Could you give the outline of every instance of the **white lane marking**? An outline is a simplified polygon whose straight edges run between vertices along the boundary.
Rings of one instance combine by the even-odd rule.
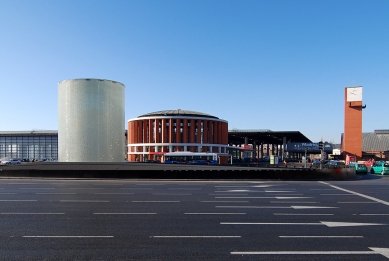
[[[244,215],[247,213],[183,213],[186,215]]]
[[[389,202],[382,200],[369,196],[359,193],[339,187],[329,184],[330,183],[320,181],[319,183],[325,184],[336,189],[341,190],[345,192],[351,193],[351,194],[366,198],[376,202],[381,203],[387,205],[389,205]]]
[[[353,196],[353,194],[321,194],[319,195],[326,196]]]
[[[126,190],[134,190],[132,189],[137,190],[153,190],[153,188],[121,188],[119,189]]]
[[[248,208],[259,209],[264,208],[273,209],[277,209],[282,208],[282,209],[286,208],[290,209],[292,207],[287,207],[271,206],[214,206],[217,208]]]
[[[291,208],[296,209],[322,209],[335,208],[339,208],[337,207],[330,207],[314,206],[291,206]]]
[[[324,225],[328,227],[341,227],[360,226],[367,226],[382,225],[386,225],[388,224],[370,223],[362,223],[342,222],[330,222],[320,221],[320,223],[273,223],[253,222],[220,222],[221,225]]]
[[[334,189],[309,189],[312,190],[319,190],[317,191],[326,190],[336,190]]]
[[[115,236],[22,236],[25,238],[112,238]]]
[[[0,200],[2,202],[35,202],[39,200],[37,200]]]
[[[188,193],[183,194],[171,193],[152,193],[152,195],[165,195],[178,196],[176,195],[181,196],[185,196],[192,195],[194,194],[186,194]]]
[[[167,188],[170,190],[202,190],[202,188]]]
[[[235,252],[229,252],[233,255],[361,255],[376,254],[380,254],[380,253],[372,251],[240,251],[242,252],[237,251]]]
[[[178,203],[181,201],[131,201],[134,203]]]
[[[12,185],[10,184],[15,185],[26,185],[24,184],[29,185],[35,185],[39,183],[7,183],[8,185]]]
[[[378,248],[368,247],[372,250],[388,258],[389,258],[389,249],[387,248]]]
[[[378,204],[378,202],[338,202],[336,203],[343,204]]]
[[[27,190],[53,190],[56,188],[20,188],[18,189]]]
[[[372,223],[362,223],[344,222],[331,222],[319,221],[323,224],[329,227],[337,227],[354,226],[371,226],[382,225],[386,225],[388,224]]]
[[[214,198],[227,199],[273,199],[277,197],[216,197]]]
[[[264,192],[271,193],[292,193],[297,191],[273,191],[267,190]]]
[[[241,238],[241,236],[150,236],[153,238]]]
[[[225,193],[227,194],[207,194],[210,196],[236,196],[237,194],[235,194],[237,193],[231,194]],[[241,196],[246,196],[249,194],[239,194]],[[225,191],[218,191],[221,192],[227,192]]]
[[[0,193],[2,195],[7,195],[14,194],[12,195],[17,194],[19,193]]]
[[[201,201],[199,202],[206,203],[247,203],[250,201]]]
[[[300,214],[284,213],[273,213],[273,215],[284,215],[299,216],[320,216],[335,215],[333,214]]]
[[[237,187],[248,188],[252,187],[254,186],[244,185],[234,185],[236,186],[232,185],[221,185],[217,186],[213,186],[218,188],[222,187],[223,188],[239,188]]]
[[[2,215],[63,215],[66,213],[0,213]]]
[[[155,215],[158,213],[92,213],[95,215]]]
[[[284,203],[291,204],[289,203],[298,204],[296,203],[300,204],[302,203],[305,204],[316,204],[320,202],[306,201],[270,201],[270,203],[279,203],[286,204]]]
[[[224,191],[215,191],[215,193],[225,193],[232,192],[230,193],[243,192],[264,192],[262,191],[258,191],[242,190],[226,190],[228,191],[222,190]]]
[[[70,188],[68,189],[77,190],[103,190],[106,188]]]
[[[380,254],[388,258],[389,258],[389,249],[387,248],[378,248],[368,247],[373,251],[242,251],[230,252],[231,254],[246,255],[360,255],[367,254],[365,255],[374,254]]]
[[[360,216],[389,216],[389,214],[359,214]],[[354,215],[358,215],[358,214],[354,214]]]
[[[167,184],[157,184],[147,183],[145,184],[134,184],[137,186],[150,186],[148,185],[153,186],[164,186]]]
[[[283,196],[279,197],[281,196],[277,196],[274,198],[281,199],[297,199],[310,198],[314,198],[312,197],[281,197]]]
[[[101,200],[60,200],[60,202],[81,202],[96,203],[106,203],[111,201]]]
[[[134,195],[134,193],[94,193],[92,194],[99,195]]]
[[[41,195],[76,195],[76,193],[58,193],[50,192],[52,193],[48,192],[38,192],[34,194]]]
[[[278,236],[281,238],[363,238],[363,236]]]

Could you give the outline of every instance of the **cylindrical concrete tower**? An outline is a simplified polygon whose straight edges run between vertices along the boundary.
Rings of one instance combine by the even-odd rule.
[[[120,162],[124,160],[125,156],[125,133],[124,124],[125,120],[124,109],[124,85],[118,82],[108,80],[92,79],[72,79],[59,82],[58,85],[58,160],[61,162]]]

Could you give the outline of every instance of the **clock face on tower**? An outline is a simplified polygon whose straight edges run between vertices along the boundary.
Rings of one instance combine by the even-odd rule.
[[[351,87],[347,88],[347,102],[358,101],[362,101],[362,87]]]

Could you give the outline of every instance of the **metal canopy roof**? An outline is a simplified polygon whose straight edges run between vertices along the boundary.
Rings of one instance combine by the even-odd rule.
[[[283,137],[286,137],[286,142],[313,142],[300,132],[298,131],[282,131],[260,130],[228,130],[228,138],[229,144],[245,144],[245,137],[249,138],[248,139],[248,144],[256,143],[258,145],[262,143],[265,144],[279,144],[279,145],[283,144]]]

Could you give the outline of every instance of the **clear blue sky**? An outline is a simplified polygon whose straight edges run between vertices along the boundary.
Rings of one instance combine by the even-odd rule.
[[[363,103],[368,106],[363,112],[363,132],[371,132],[377,129],[389,129],[388,117],[389,105],[389,0],[327,0],[323,1],[301,0],[140,0],[136,1],[66,0],[2,0],[0,4],[0,59],[1,131],[38,130],[56,130],[58,126],[58,81],[76,78],[96,78],[114,80],[126,84],[125,116],[127,120],[149,112],[171,109],[193,110],[214,115],[229,122],[229,129],[269,129],[275,131],[299,131],[315,142],[321,139],[338,143],[344,127],[344,87],[349,86],[363,86]]]

